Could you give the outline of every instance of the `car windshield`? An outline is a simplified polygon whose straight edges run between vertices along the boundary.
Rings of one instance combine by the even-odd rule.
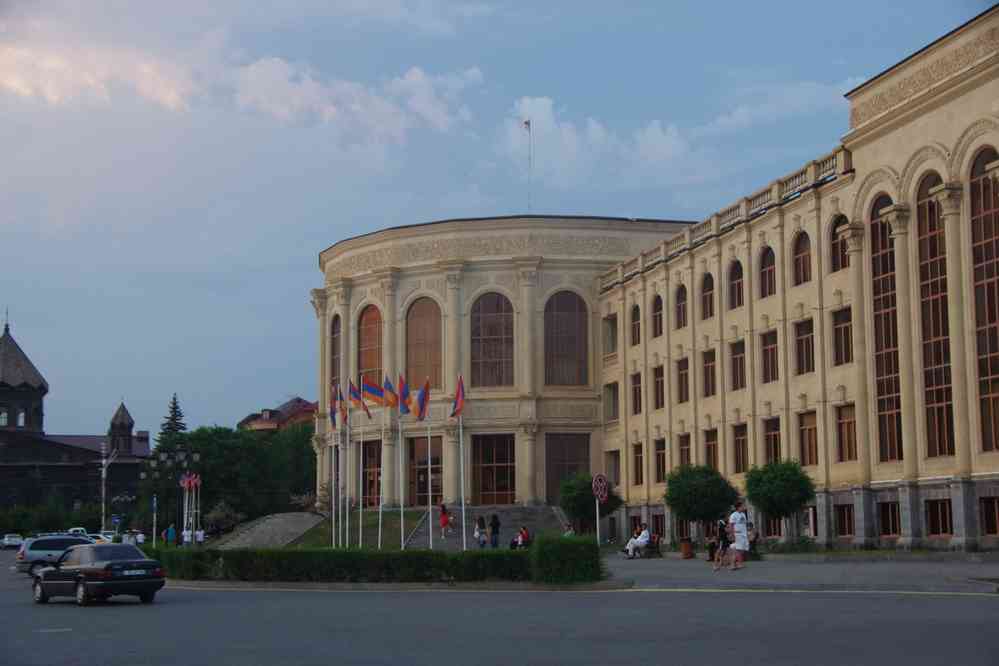
[[[107,545],[94,547],[94,556],[96,561],[128,560],[137,559],[147,559],[141,551],[135,547],[130,545]]]

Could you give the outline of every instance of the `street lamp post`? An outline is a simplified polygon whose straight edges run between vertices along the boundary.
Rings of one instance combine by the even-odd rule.
[[[107,454],[107,442],[102,440],[101,445],[101,532],[103,533],[106,529],[106,497],[107,469],[114,461],[118,455],[118,451],[116,448],[109,457]]]
[[[190,526],[192,539],[200,524],[200,488],[195,496],[188,497],[186,492],[180,492],[174,489],[180,487],[180,482],[192,466],[200,462],[200,452],[190,452],[185,449],[178,449],[174,451],[160,451],[156,457],[150,458],[147,462],[152,471],[152,478],[154,482],[155,490],[159,490],[159,482],[161,478],[166,481],[167,489],[165,500],[165,506],[169,507],[173,505],[171,493],[178,492],[176,510],[181,533]],[[156,521],[157,504],[154,500],[154,526]],[[166,524],[170,524],[169,517],[170,509],[167,508]],[[185,498],[192,500],[189,504],[185,502]]]

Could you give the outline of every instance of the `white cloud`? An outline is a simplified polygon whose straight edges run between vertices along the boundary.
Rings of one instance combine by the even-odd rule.
[[[467,122],[471,120],[471,113],[468,107],[460,104],[460,94],[468,87],[481,84],[483,80],[482,72],[476,67],[470,68],[461,73],[435,76],[428,75],[420,67],[412,67],[404,75],[389,82],[386,87],[389,93],[403,99],[407,108],[433,128],[442,132],[447,132],[456,121]]]

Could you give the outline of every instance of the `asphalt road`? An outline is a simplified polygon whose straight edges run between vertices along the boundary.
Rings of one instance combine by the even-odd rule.
[[[372,663],[425,664],[563,664],[567,663],[732,664],[908,664],[999,664],[995,627],[999,606],[998,594],[942,593],[709,591],[533,592],[422,592],[206,591],[167,586],[150,607],[128,598],[82,608],[65,598],[42,606],[32,604],[28,577],[8,572],[13,553],[0,554],[0,664],[15,666],[96,664],[217,665]]]

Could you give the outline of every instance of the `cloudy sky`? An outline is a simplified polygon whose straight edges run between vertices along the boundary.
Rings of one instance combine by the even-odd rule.
[[[321,283],[316,254],[339,239],[380,228],[450,217],[516,214],[526,210],[526,135],[520,123],[529,116],[535,131],[534,212],[699,219],[834,147],[847,128],[846,91],[985,9],[979,0],[879,2],[563,2],[362,0],[106,2],[0,0],[0,306],[9,306],[13,334],[50,383],[45,428],[52,433],[102,433],[122,397],[141,428],[157,431],[171,393],[178,392],[190,425],[233,424],[246,414],[294,395],[315,399],[316,326],[307,291]]]

